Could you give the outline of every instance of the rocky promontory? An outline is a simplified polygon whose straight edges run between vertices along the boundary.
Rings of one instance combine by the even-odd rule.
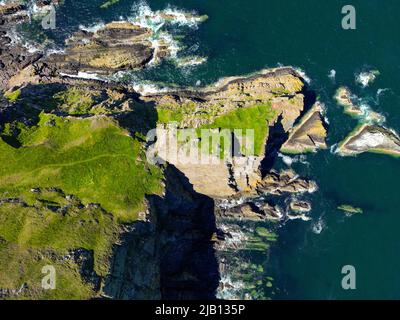
[[[78,171],[77,176],[85,190],[93,190],[92,181],[96,180],[96,188],[102,189],[106,182],[117,182],[131,187],[133,182],[138,184],[130,194],[117,187],[112,188],[119,195],[93,202],[67,207],[75,197],[75,188],[55,201],[53,193],[48,196],[35,211],[50,214],[59,214],[57,223],[66,224],[69,213],[77,216],[87,209],[90,214],[108,218],[112,222],[99,225],[102,219],[90,219],[98,229],[92,235],[81,220],[74,221],[88,238],[95,237],[108,245],[104,260],[96,276],[96,285],[82,296],[125,299],[213,299],[226,264],[216,252],[236,236],[223,224],[230,220],[241,231],[237,221],[268,223],[286,218],[282,201],[297,195],[317,191],[317,182],[298,176],[293,170],[272,171],[274,159],[285,142],[317,147],[325,147],[326,130],[322,118],[322,111],[307,94],[306,82],[293,67],[267,69],[247,76],[229,77],[203,88],[163,88],[157,92],[146,92],[133,84],[126,85],[109,76],[121,71],[131,71],[144,68],[172,55],[171,48],[154,34],[154,30],[134,21],[109,23],[95,30],[80,30],[67,40],[64,51],[49,55],[44,52],[31,53],[24,47],[12,41],[6,31],[12,18],[3,23],[1,60],[4,67],[0,72],[1,88],[7,90],[4,100],[1,96],[1,138],[8,150],[21,148],[20,131],[40,125],[44,132],[57,131],[64,137],[59,140],[66,145],[61,148],[67,155],[76,150],[82,150],[71,164],[71,170],[83,162],[90,169]],[[145,141],[145,134],[154,127],[158,133],[173,123],[177,129],[212,130],[218,134],[224,129],[254,129],[254,152],[248,152],[246,142],[234,132],[232,136],[232,146],[238,146],[230,157],[224,158],[214,154],[215,163],[186,163],[180,158],[166,156],[162,165],[152,166],[145,158],[145,152],[154,149],[160,157],[166,147],[161,140]],[[131,201],[138,206],[137,220],[121,223],[115,219],[115,210],[102,208],[109,199],[113,201]],[[275,241],[277,236],[265,228],[255,228],[258,239],[252,238],[247,249],[267,253],[268,247],[267,241]],[[178,151],[194,145],[195,152],[202,152],[202,137],[194,136],[178,145]],[[30,198],[41,197],[39,179],[28,194]],[[94,145],[101,154],[88,159],[86,150]],[[111,136],[124,141],[110,144],[111,151],[103,150]],[[160,187],[159,191],[143,191],[144,195],[136,193],[148,185]],[[8,17],[26,9],[17,8],[5,12]],[[47,136],[45,143],[52,147],[52,142],[60,136]],[[100,175],[94,169],[103,170],[102,158],[111,158]],[[23,200],[17,210],[21,215],[31,207],[24,207]],[[175,19],[175,14],[164,12],[161,19]],[[300,202],[293,205],[305,212],[306,204]],[[99,249],[94,246],[89,254],[97,257]],[[32,215],[39,226],[43,223],[39,215]],[[89,167],[93,160],[101,162],[98,166]],[[134,169],[136,176],[132,180],[125,172],[132,174]],[[15,194],[18,202],[26,195]],[[122,169],[112,169],[114,164],[120,164]],[[51,2],[42,0],[44,8]],[[70,245],[75,248],[81,239]],[[91,178],[81,178],[86,172]],[[60,227],[60,237],[66,236]],[[77,288],[82,285],[77,276]],[[87,123],[84,129],[78,124]],[[73,126],[71,130],[64,128],[68,125]],[[184,19],[195,19],[191,15]]]
[[[261,141],[261,149],[259,153],[251,155],[238,154],[227,160],[222,160],[217,157],[206,166],[202,163],[182,163],[182,157],[167,157],[163,160],[173,164],[186,175],[196,191],[214,197],[226,197],[233,196],[240,192],[254,192],[258,187],[258,183],[262,183],[262,177],[260,169],[261,163],[266,156],[266,150],[269,128],[278,125],[283,127],[283,134],[292,128],[293,124],[300,116],[304,109],[304,96],[302,92],[305,83],[293,68],[278,68],[263,71],[248,77],[237,77],[224,79],[212,86],[197,90],[190,89],[157,94],[152,94],[141,96],[142,100],[155,103],[157,109],[170,115],[178,114],[171,120],[178,120],[177,128],[205,128],[221,117],[237,112],[245,112],[258,106],[262,106],[268,109],[270,114],[269,118],[261,119],[259,126],[265,134]],[[193,153],[200,154],[200,146],[195,138],[179,148],[178,152],[188,146],[197,146],[198,150]],[[160,141],[153,146],[158,153],[166,155],[166,144]],[[309,127],[313,135],[315,144],[323,145],[317,134],[324,136],[325,130],[321,133]],[[320,111],[314,108],[315,112]],[[161,130],[165,129],[161,125]]]

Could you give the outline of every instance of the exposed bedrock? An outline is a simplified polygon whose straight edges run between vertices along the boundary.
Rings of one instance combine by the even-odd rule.
[[[291,68],[279,68],[275,69],[264,70],[254,76],[229,78],[222,80],[215,85],[198,90],[184,90],[154,95],[140,96],[143,101],[155,103],[156,108],[165,108],[171,112],[190,106],[191,112],[183,115],[181,120],[178,124],[178,128],[198,128],[213,122],[218,117],[233,111],[258,105],[270,105],[274,117],[265,120],[265,127],[269,127],[273,138],[270,140],[268,134],[263,138],[263,149],[259,154],[251,155],[235,154],[229,159],[220,159],[216,156],[212,157],[208,164],[192,162],[184,163],[181,157],[169,156],[166,144],[159,140],[153,147],[159,154],[164,155],[164,160],[174,165],[187,176],[194,189],[198,192],[212,197],[219,198],[233,196],[240,192],[249,193],[256,192],[257,185],[262,179],[262,161],[271,157],[270,153],[277,153],[296,120],[300,117],[305,107],[303,91],[304,83],[299,75]],[[316,120],[312,119],[304,125],[304,130],[314,138],[314,145],[322,146],[326,131],[315,124]],[[194,148],[200,148],[199,144],[192,140],[180,147],[179,151],[190,146]],[[314,108],[315,114],[319,114],[319,109]],[[196,150],[193,154],[200,154],[201,150]],[[208,118],[200,115],[208,113]],[[210,109],[215,111],[210,115]],[[278,134],[283,139],[277,139]],[[165,129],[161,127],[158,132]]]
[[[326,124],[325,123],[322,115],[323,109],[320,103],[316,103],[300,120],[300,122],[294,127],[290,131],[287,141],[282,146],[281,151],[285,153],[298,154],[317,151],[319,149],[326,149],[327,147],[325,140],[327,136]]]
[[[366,152],[370,152],[381,153],[396,156],[400,156],[400,139],[396,132],[381,126],[365,124],[358,127],[351,133],[348,136],[345,140],[341,142],[337,150],[340,155],[347,156],[352,156]]]
[[[51,65],[56,67],[58,72],[67,74],[76,75],[80,72],[94,73],[99,74],[111,74],[117,71],[124,70],[133,70],[143,68],[154,58],[155,53],[150,40],[152,34],[152,30],[137,26],[127,22],[114,22],[106,25],[105,27],[94,32],[90,32],[81,30],[77,32],[69,39],[66,42],[67,47],[64,53],[51,55],[46,62]],[[163,56],[167,55],[167,47],[163,50],[156,53]]]

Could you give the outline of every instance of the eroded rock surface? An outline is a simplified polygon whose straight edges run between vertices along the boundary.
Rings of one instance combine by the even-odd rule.
[[[256,75],[245,77],[227,78],[212,86],[198,90],[187,90],[177,91],[173,93],[141,96],[142,100],[155,103],[157,108],[166,108],[171,111],[191,105],[191,111],[184,115],[182,121],[178,124],[178,128],[195,128],[210,123],[217,117],[240,108],[246,108],[261,104],[271,104],[272,109],[275,113],[273,119],[265,120],[265,127],[272,126],[276,122],[280,120],[285,130],[289,130],[304,108],[304,97],[302,93],[304,83],[298,74],[291,68],[280,68],[276,69],[265,70]],[[166,149],[168,147],[164,140],[159,140],[154,147],[162,156],[164,160],[174,165],[188,177],[194,188],[198,192],[209,196],[222,198],[232,196],[240,192],[253,192],[262,178],[260,169],[261,163],[266,155],[264,150],[258,155],[233,155],[228,159],[212,158],[207,165],[193,161],[184,162],[180,156],[176,157],[174,152],[171,157]],[[177,154],[185,147],[200,148],[196,144],[197,138],[190,141],[183,146],[179,146]],[[193,154],[201,154],[200,150],[196,149]],[[268,136],[266,136],[263,145],[267,144]],[[207,117],[202,117],[202,114],[207,114]]]
[[[292,170],[287,170],[279,173],[275,171],[272,171],[268,174],[258,183],[257,188],[258,193],[262,194],[281,195],[284,193],[310,193],[314,192],[318,189],[317,184],[313,181],[301,178]]]
[[[349,88],[345,87],[340,87],[337,91],[335,96],[335,100],[336,100],[338,104],[344,108],[344,113],[345,113],[353,117],[360,118],[365,118],[366,121],[379,123],[384,121],[385,117],[378,113],[373,111],[366,105],[362,107],[357,104],[357,97],[352,94]]]
[[[327,147],[325,140],[327,135],[326,126],[322,114],[323,109],[320,103],[316,103],[290,132],[288,139],[282,146],[281,151],[285,153],[297,154],[317,151],[319,149],[326,149]]]
[[[340,155],[347,156],[355,155],[366,152],[373,152],[386,154],[400,156],[400,137],[394,132],[381,126],[364,124],[353,131],[338,147],[337,151]]]
[[[15,43],[9,33],[13,28],[15,24],[20,22],[25,21],[29,18],[26,6],[17,2],[0,5],[0,89],[9,88],[8,83],[9,79],[17,74],[21,71],[30,66],[41,58],[42,54],[37,52],[33,53],[29,53],[28,49],[17,43]]]
[[[67,47],[63,54],[57,54],[51,55],[47,60],[48,64],[55,65],[60,73],[76,75],[80,72],[103,74],[111,74],[117,71],[124,70],[132,70],[144,68],[154,57],[154,51],[150,38],[152,35],[152,30],[138,26],[128,22],[114,22],[106,25],[105,27],[94,32],[85,31],[81,30],[66,41]],[[166,47],[165,50],[157,51],[159,56],[168,54]]]
[[[289,206],[290,210],[296,213],[304,213],[309,212],[312,210],[312,206],[310,202],[294,200],[290,202]]]

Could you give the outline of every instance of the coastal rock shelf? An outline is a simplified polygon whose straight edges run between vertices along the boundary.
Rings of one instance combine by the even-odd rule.
[[[113,22],[94,32],[91,32],[82,30],[74,34],[71,38],[67,40],[67,47],[64,53],[51,55],[47,60],[48,64],[55,65],[60,73],[75,75],[81,72],[103,74],[109,74],[121,70],[132,70],[144,68],[153,59],[158,59],[169,54],[168,50],[166,46],[162,47],[155,51],[150,40],[152,35],[152,30],[138,26],[128,22]]]

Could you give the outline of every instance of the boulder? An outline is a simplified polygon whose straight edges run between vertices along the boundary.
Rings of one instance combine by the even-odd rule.
[[[298,213],[304,213],[309,212],[312,210],[312,206],[310,202],[294,200],[290,202],[289,207],[291,211]]]

